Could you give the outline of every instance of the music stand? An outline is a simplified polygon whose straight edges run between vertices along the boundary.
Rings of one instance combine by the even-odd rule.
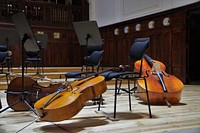
[[[36,39],[40,49],[47,49],[48,35],[46,34],[35,34]]]
[[[18,101],[15,102],[6,108],[0,111],[0,113],[1,113],[11,107],[21,102],[22,102],[33,111],[34,114],[37,115],[35,111],[32,107],[26,100],[26,94],[24,92],[24,53],[25,49],[27,50],[34,51],[38,51],[39,49],[37,45],[37,43],[34,35],[32,31],[24,13],[18,13],[14,15],[13,14],[12,19],[16,27],[16,29],[20,37],[22,46],[22,64],[22,89],[21,96]]]
[[[89,51],[88,48],[92,48],[92,47],[94,48],[101,47],[102,43],[101,35],[100,34],[97,22],[95,21],[82,21],[78,22],[75,22],[73,23],[76,34],[80,45],[86,45],[86,52],[85,56],[88,56]]]
[[[0,44],[5,44],[7,47],[8,49],[10,44],[11,45],[18,44],[20,41],[18,34],[16,30],[11,30],[1,29],[0,32]]]
[[[73,23],[77,37],[78,37],[79,44],[82,45],[87,45],[102,44],[101,36],[99,31],[98,26],[96,21],[81,21],[79,22],[75,22]]]
[[[73,24],[78,40],[80,45],[86,45],[86,48],[92,46],[99,45],[101,48],[102,42],[102,41],[100,33],[97,22],[95,21],[81,21],[79,22],[74,22]],[[102,98],[102,96],[96,98],[94,98],[93,101],[97,101],[98,100],[100,101]],[[87,67],[86,65],[86,67],[86,75],[88,70]],[[88,54],[88,51],[87,52]]]

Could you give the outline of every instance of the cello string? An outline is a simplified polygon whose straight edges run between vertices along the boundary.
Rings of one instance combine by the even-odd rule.
[[[42,108],[44,108],[49,104],[52,99],[65,90],[67,90],[65,88],[66,82],[64,83],[58,88],[56,92],[54,92],[52,96],[44,103]]]

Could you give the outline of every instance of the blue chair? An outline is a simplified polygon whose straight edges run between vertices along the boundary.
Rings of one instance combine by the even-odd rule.
[[[42,73],[43,71],[43,66],[42,65],[43,61],[39,54],[40,51],[25,51],[26,58],[25,58],[26,72],[27,74],[27,70],[28,64],[32,64],[37,70],[36,75],[39,75],[39,67],[42,67]]]
[[[113,72],[115,71],[108,71],[104,73],[100,74],[104,76],[107,81],[113,79],[115,79],[115,86],[114,103],[114,119],[116,118],[116,114],[117,96],[118,93],[117,93],[121,86],[121,82],[125,80],[128,81],[128,86],[127,91],[129,94],[129,107],[131,112],[131,94],[130,81],[134,81],[134,82],[140,79],[144,80],[145,84],[146,93],[147,99],[147,101],[149,112],[150,119],[152,117],[151,112],[150,103],[149,98],[147,85],[146,80],[144,76],[142,76],[142,59],[144,55],[146,50],[149,46],[150,40],[149,38],[139,38],[137,39],[136,39],[132,46],[131,46],[129,54],[129,57],[133,63],[132,65],[125,65],[123,69],[123,71]],[[134,62],[140,60],[141,62],[141,64],[139,72],[132,71],[134,70]],[[133,69],[130,69],[131,68]]]
[[[101,51],[93,51],[91,55],[89,56],[84,57],[84,64],[81,69],[81,71],[67,72],[65,75],[66,81],[70,78],[74,78],[74,79],[89,75],[90,74],[91,74],[95,73],[99,71],[99,66],[100,68],[102,57],[104,52],[103,50]],[[86,71],[84,71],[84,68],[86,68]],[[91,71],[88,69],[91,68]],[[95,68],[96,66],[96,70],[95,72]]]
[[[98,44],[90,44],[86,46],[86,56],[90,56],[94,51],[102,51],[103,50],[102,45]]]
[[[102,58],[104,51],[102,50],[100,51],[93,51],[90,56],[85,56],[84,59],[84,64],[81,69],[81,71],[69,72],[68,71],[65,75],[66,82],[69,78],[72,78],[76,80],[76,79],[84,77],[89,75],[93,75],[93,74],[98,72],[99,70],[99,66],[100,68]],[[94,101],[94,105],[95,104],[99,102],[99,107],[101,102],[103,105],[103,99],[101,95],[100,97],[98,97],[91,100]],[[84,71],[84,68],[86,68],[86,71]],[[91,68],[91,71],[88,69]],[[95,72],[95,68],[96,66],[96,70]]]
[[[101,51],[96,51],[92,52],[90,56],[88,56],[84,57],[84,65],[83,65],[81,70],[82,72],[85,66],[87,72],[88,71],[89,71],[90,66],[92,70],[93,73],[96,66],[96,70],[98,73],[99,69],[100,65],[101,65],[101,61],[103,54],[104,51],[103,50]]]
[[[1,71],[0,72],[3,73],[3,67],[5,63],[6,65],[6,59],[8,55],[8,52],[0,52],[0,57]]]
[[[3,69],[5,64],[6,64],[6,60],[8,56],[8,52],[7,51],[5,52],[0,52],[0,63],[1,67],[0,74],[6,74],[2,76],[0,76],[0,78],[6,77],[7,83],[8,85],[8,75],[9,75],[6,71],[5,73]]]
[[[7,52],[7,56],[4,64],[8,64],[7,65],[8,72],[10,72],[10,68],[12,72],[12,59],[11,58],[12,52],[8,50],[7,45],[3,44],[0,44],[0,52]]]

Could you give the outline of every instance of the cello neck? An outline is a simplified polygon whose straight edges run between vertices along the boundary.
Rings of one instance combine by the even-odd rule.
[[[161,72],[161,69],[160,64],[159,64],[156,62],[151,58],[147,55],[145,53],[144,57],[149,65],[152,69],[153,72]]]
[[[144,57],[148,64],[152,67],[155,62],[155,61],[146,54],[144,54]]]
[[[159,79],[162,86],[164,92],[167,92],[167,89],[165,84],[163,78],[162,72],[159,64],[157,63],[147,55],[145,53],[144,57],[149,65],[152,67],[152,72],[156,74]]]

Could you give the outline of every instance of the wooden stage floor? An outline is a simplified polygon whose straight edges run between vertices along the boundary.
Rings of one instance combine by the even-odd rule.
[[[97,105],[93,105],[93,101],[88,101],[82,110],[75,116],[71,119],[59,122],[35,122],[21,131],[23,133],[83,133],[99,133],[103,132],[112,133],[139,133],[137,132],[146,133],[161,133],[165,132],[170,133],[200,133],[200,85],[185,85],[182,94],[182,98],[179,104],[175,105],[170,108],[166,106],[151,106],[153,118],[149,118],[147,106],[143,104],[134,96],[132,96],[132,112],[129,111],[128,100],[128,96],[124,93],[118,96],[117,115],[118,121],[112,121],[108,119],[103,115],[95,112],[97,109]],[[29,111],[23,112],[13,112],[10,108],[0,114],[0,133],[12,133],[16,132],[27,125],[31,123],[36,117],[33,112]],[[113,99],[114,101],[113,93],[114,95],[113,85],[108,85],[108,90],[102,95],[105,100],[103,104],[101,110],[112,116],[113,110]],[[7,107],[6,95],[2,89],[0,95],[3,107]]]

